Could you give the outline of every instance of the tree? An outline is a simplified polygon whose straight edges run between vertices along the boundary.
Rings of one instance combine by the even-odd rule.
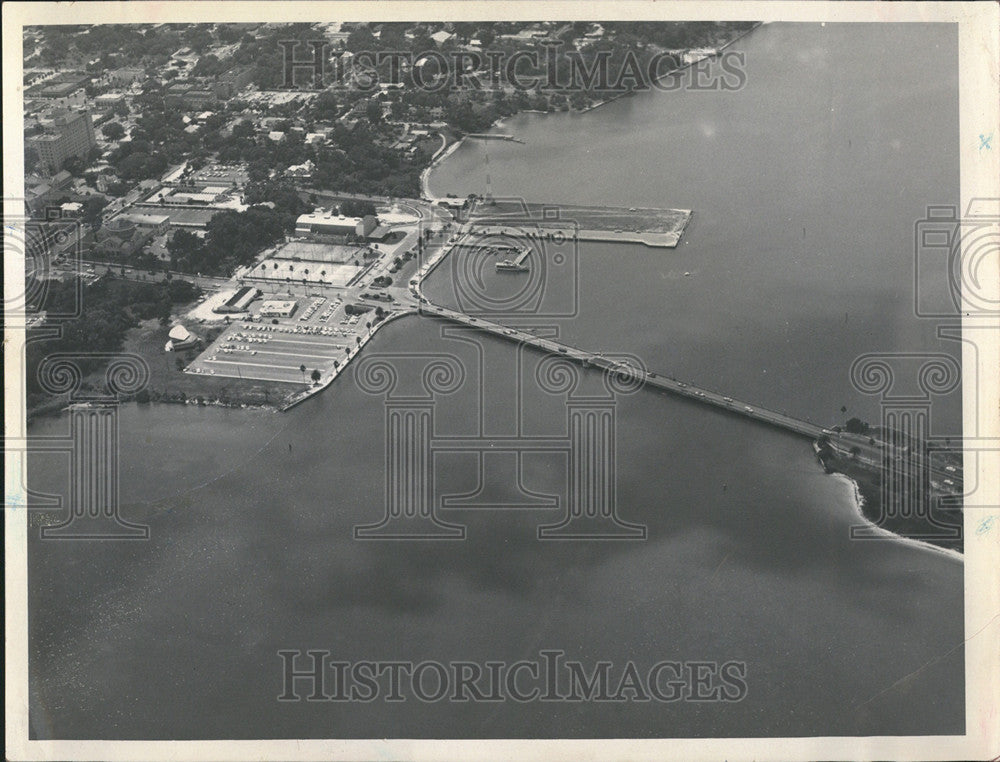
[[[125,128],[119,123],[115,121],[109,121],[101,127],[102,134],[108,139],[114,141],[119,141],[125,136]]]
[[[334,92],[327,90],[319,94],[312,102],[312,113],[314,118],[318,120],[334,121],[338,115],[338,101]]]
[[[379,101],[370,101],[365,109],[366,118],[373,124],[377,124],[382,121],[383,110],[382,105]]]
[[[39,154],[35,148],[30,146],[25,148],[24,153],[24,170],[27,175],[35,171],[39,164],[40,160]]]
[[[83,159],[77,156],[70,156],[65,159],[62,165],[62,169],[74,176],[79,176],[85,168],[84,165]]]
[[[299,368],[304,380],[305,377],[306,367],[303,363]]]
[[[171,256],[173,266],[178,269],[188,270],[200,263],[203,257],[204,244],[200,238],[187,230],[181,229],[175,232],[173,236],[167,243],[167,249]]]
[[[102,220],[102,212],[107,204],[107,200],[104,196],[89,196],[84,202],[82,218],[84,222],[96,231],[101,226]]]
[[[869,425],[857,417],[853,417],[846,422],[845,428],[848,433],[857,434],[865,434],[869,429]]]
[[[366,200],[352,199],[347,199],[340,203],[339,208],[340,213],[350,217],[362,217],[376,214],[376,208],[374,203]]]
[[[318,369],[314,369],[311,374],[311,378],[317,385],[321,377],[321,373]]]

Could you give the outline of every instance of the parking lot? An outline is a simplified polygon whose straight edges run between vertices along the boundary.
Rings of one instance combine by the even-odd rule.
[[[299,298],[297,311],[289,317],[259,316],[260,302],[254,305],[255,314],[235,320],[188,368],[186,372],[236,378],[299,383],[312,383],[311,376],[313,369],[325,374],[333,368],[335,362],[343,364],[347,356],[347,350],[357,345],[357,337],[366,334],[371,315],[346,316],[340,297],[311,296]]]

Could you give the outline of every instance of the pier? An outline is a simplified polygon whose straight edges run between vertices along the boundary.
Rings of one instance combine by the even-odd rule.
[[[525,263],[530,253],[530,248],[524,248],[518,252],[513,259],[508,258],[496,263],[496,270],[502,272],[528,272],[529,268]]]
[[[500,133],[471,133],[466,135],[467,138],[490,140],[501,140],[523,144],[526,142],[510,134]]]

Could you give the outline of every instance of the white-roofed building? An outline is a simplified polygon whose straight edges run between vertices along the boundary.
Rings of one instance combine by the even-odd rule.
[[[168,336],[168,340],[165,345],[165,351],[182,351],[197,346],[201,340],[197,336],[189,332],[183,325],[177,324],[170,329]]]

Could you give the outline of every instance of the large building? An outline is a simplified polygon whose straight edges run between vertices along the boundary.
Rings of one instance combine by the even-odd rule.
[[[192,110],[212,105],[218,100],[214,91],[202,85],[200,79],[197,84],[193,82],[177,82],[167,87],[164,98],[165,104],[168,108],[172,108]]]
[[[260,317],[291,317],[294,313],[298,304],[295,300],[277,301],[271,300],[262,302],[259,313]]]
[[[117,219],[123,219],[128,221],[135,225],[138,229],[146,231],[154,235],[158,235],[166,232],[169,226],[170,220],[169,216],[165,215],[136,213],[126,213],[119,216]]]
[[[260,296],[261,292],[257,289],[252,287],[241,287],[230,299],[220,306],[215,307],[213,311],[220,314],[245,312],[251,302]]]
[[[130,67],[126,66],[107,72],[104,78],[109,84],[118,85],[129,85],[136,81],[141,80],[145,75],[145,70],[140,67]]]
[[[252,82],[254,73],[253,67],[248,66],[246,67],[236,67],[222,74],[217,78],[214,89],[216,97],[220,100],[227,100]]]
[[[82,109],[77,111],[64,111],[53,115],[51,119],[41,120],[45,133],[25,138],[25,145],[35,149],[39,155],[40,163],[52,173],[58,172],[68,157],[85,157],[89,151],[97,145],[90,113]]]
[[[39,101],[46,102],[50,106],[54,105],[64,107],[82,105],[86,97],[85,87],[90,80],[89,75],[67,72],[59,74],[45,81],[27,88],[24,95],[26,101]]]
[[[362,217],[348,217],[330,212],[317,212],[299,216],[296,221],[295,235],[329,236],[340,237],[355,236],[359,238],[364,238],[377,227],[378,221],[375,216],[369,215]]]

